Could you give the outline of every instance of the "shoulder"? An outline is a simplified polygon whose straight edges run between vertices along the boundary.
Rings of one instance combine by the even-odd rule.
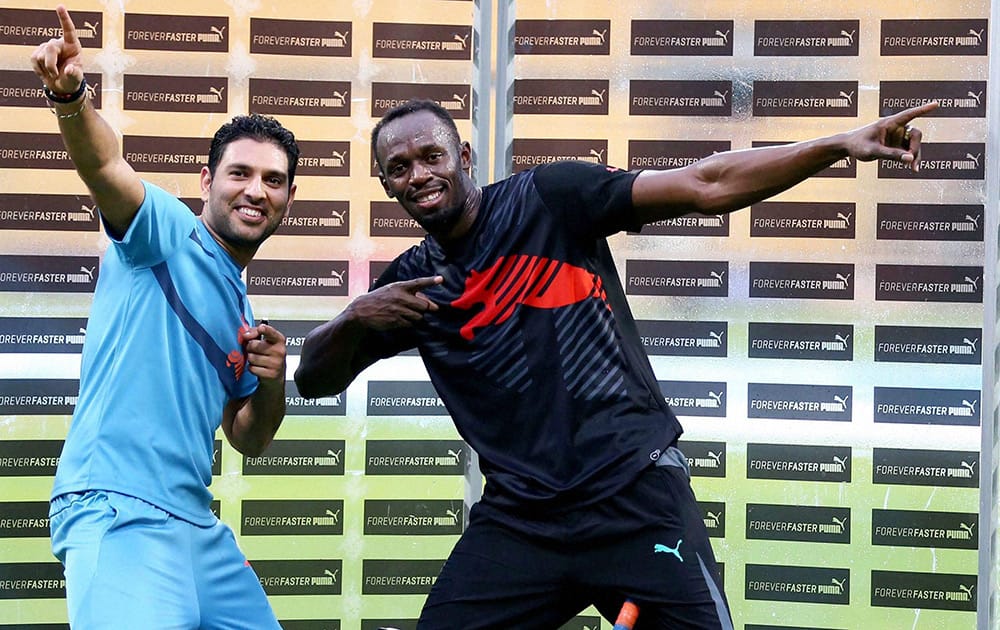
[[[580,203],[604,203],[597,200],[615,199],[617,203],[631,200],[631,187],[639,172],[624,170],[608,165],[578,161],[565,161],[540,166],[532,170],[534,187],[547,204],[561,203],[569,203],[574,206]]]
[[[579,161],[563,161],[544,165],[532,169],[533,182],[543,195],[550,192],[562,195],[569,194],[576,196],[585,191],[611,184],[623,184],[630,187],[638,173],[623,170],[613,166],[602,164]]]
[[[125,233],[119,239],[109,233],[113,243],[134,265],[141,266],[151,265],[166,259],[191,235],[199,221],[190,208],[178,198],[153,184],[143,181],[144,191],[144,198]]]
[[[171,211],[183,209],[187,210],[187,214],[194,217],[194,213],[187,205],[174,195],[168,192],[162,188],[150,182],[143,180],[142,182],[145,193],[142,205],[154,207],[158,209],[164,209]]]
[[[144,199],[137,212],[136,217],[133,221],[133,226],[137,221],[147,221],[162,225],[174,225],[186,229],[194,226],[198,221],[193,209],[172,194],[156,185],[144,180]]]
[[[609,165],[580,161],[567,161],[537,167],[534,171],[534,186],[546,207],[564,220],[569,229],[586,238],[609,235],[627,229],[632,229],[636,225],[632,200],[632,186],[639,172],[623,170]]]
[[[581,161],[582,160],[565,160],[537,166],[531,169],[535,179],[553,179],[569,177],[575,178],[580,177],[597,177],[601,178],[628,175],[628,172],[616,167],[602,163]]]

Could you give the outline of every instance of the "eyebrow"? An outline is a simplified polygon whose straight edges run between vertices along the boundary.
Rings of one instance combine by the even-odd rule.
[[[232,162],[226,166],[227,171],[235,168],[243,170],[254,170],[248,163]],[[279,169],[263,169],[263,175],[278,175],[284,178],[288,178],[288,171]]]
[[[418,154],[434,149],[446,149],[441,143],[432,140],[424,143],[416,147]],[[405,149],[404,151],[392,152],[385,157],[386,164],[395,161],[408,161],[400,158],[401,154],[406,153]]]

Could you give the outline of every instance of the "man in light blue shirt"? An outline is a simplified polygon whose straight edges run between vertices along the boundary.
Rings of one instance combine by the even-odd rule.
[[[79,399],[56,474],[50,513],[53,551],[64,565],[70,624],[82,628],[279,628],[258,579],[237,546],[232,531],[211,513],[209,489],[215,434],[220,424],[229,442],[244,455],[259,455],[270,443],[285,413],[286,337],[266,323],[255,323],[241,274],[262,242],[278,228],[295,195],[294,177],[299,151],[293,135],[273,119],[258,115],[238,116],[217,131],[200,178],[204,209],[198,218],[177,198],[140,178],[121,155],[115,133],[90,104],[74,24],[63,6],[56,9],[64,35],[39,46],[32,55],[32,67],[42,81],[69,154],[101,212],[102,224],[112,243],[102,261],[83,353]]]

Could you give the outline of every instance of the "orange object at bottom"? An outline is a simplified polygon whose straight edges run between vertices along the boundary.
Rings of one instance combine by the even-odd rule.
[[[639,609],[637,605],[630,601],[626,601],[623,605],[619,613],[614,626],[614,630],[632,630],[635,623],[638,617]]]

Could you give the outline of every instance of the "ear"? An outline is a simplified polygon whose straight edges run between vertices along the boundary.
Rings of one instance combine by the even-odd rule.
[[[460,146],[460,153],[462,165],[462,169],[467,171],[471,168],[472,162],[472,152],[470,143],[467,141],[463,141]]]
[[[207,203],[209,198],[209,193],[212,181],[212,174],[207,166],[203,166],[200,176],[201,198],[203,202]]]
[[[395,198],[395,194],[390,190],[388,183],[383,174],[379,168],[378,177],[380,182],[388,198]]]

